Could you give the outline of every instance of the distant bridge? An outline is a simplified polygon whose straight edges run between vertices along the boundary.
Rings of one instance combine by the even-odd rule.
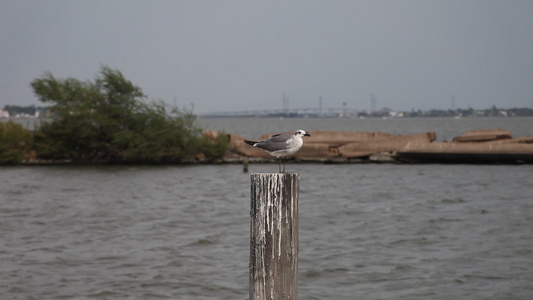
[[[258,110],[230,111],[199,114],[200,117],[208,118],[211,117],[257,117],[280,116],[298,116],[321,117],[333,117],[351,115],[356,115],[364,110],[342,107],[344,108],[304,108],[282,109]]]

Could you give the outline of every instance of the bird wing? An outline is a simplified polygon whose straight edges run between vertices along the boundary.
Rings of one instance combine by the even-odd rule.
[[[272,137],[265,141],[273,142],[278,143],[276,142],[280,142],[284,143],[292,138],[292,135],[280,134],[276,134],[272,136]]]
[[[267,140],[260,141],[255,144],[255,146],[270,152],[285,150],[289,147],[287,141],[291,139],[291,136],[287,135],[280,134],[276,134],[269,139]]]
[[[249,140],[244,140],[245,143],[249,145],[254,146],[254,144],[257,142]]]

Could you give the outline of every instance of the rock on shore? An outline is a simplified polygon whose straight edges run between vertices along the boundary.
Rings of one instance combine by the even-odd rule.
[[[381,162],[436,163],[533,163],[533,136],[514,138],[509,130],[493,129],[491,130],[472,130],[454,138],[452,142],[436,142],[436,132],[426,132],[408,135],[395,135],[379,132],[310,131],[311,137],[307,138],[301,150],[291,157],[297,161],[337,162],[352,162],[356,161]],[[274,159],[267,153],[245,144],[243,137],[230,133],[230,148],[227,159],[252,158],[266,160]],[[257,140],[268,138],[275,133],[261,136]],[[214,136],[217,132],[206,132],[206,135]]]

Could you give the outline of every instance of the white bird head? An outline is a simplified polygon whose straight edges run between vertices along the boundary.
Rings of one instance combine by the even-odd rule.
[[[303,130],[297,130],[294,135],[297,136],[303,137],[304,136],[310,136],[310,134],[308,134]]]

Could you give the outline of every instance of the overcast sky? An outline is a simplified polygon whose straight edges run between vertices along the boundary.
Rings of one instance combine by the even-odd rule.
[[[378,106],[400,110],[423,109],[450,109],[455,95],[455,108],[533,107],[533,0],[519,0],[366,1],[346,0],[255,1],[247,0],[208,1],[196,0],[171,1],[95,0],[88,1],[66,0],[0,0],[0,105],[41,105],[28,84],[48,71],[58,78],[73,77],[84,81],[94,79],[102,64],[119,70],[151,98],[190,107],[193,102],[197,113],[282,108],[283,93],[288,97],[290,108],[318,107],[318,98],[323,97],[323,107],[341,107],[344,101],[349,108],[371,109],[371,93],[376,97]]]

